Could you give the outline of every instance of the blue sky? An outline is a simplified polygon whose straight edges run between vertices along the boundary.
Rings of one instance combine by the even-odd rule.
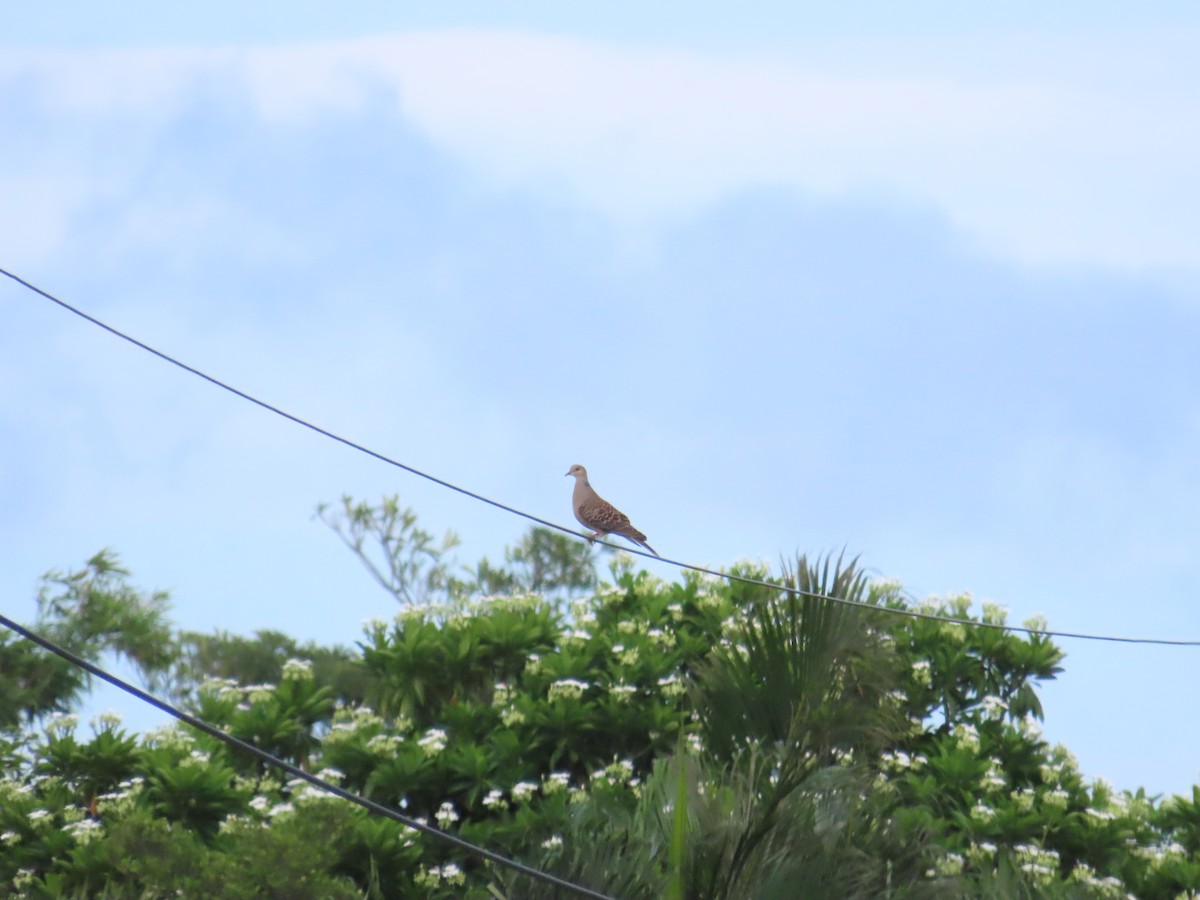
[[[919,595],[964,591],[1011,608],[1014,622],[1044,612],[1054,629],[1200,639],[1200,543],[1194,523],[1200,496],[1200,249],[1198,16],[1183,5],[1074,4],[965,11],[960,4],[846,4],[818,14],[762,3],[750,14],[716,6],[524,4],[519,13],[478,2],[418,13],[367,2],[333,16],[322,4],[214,4],[179,11],[128,2],[118,17],[81,4],[0,12],[0,264],[192,364],[361,443],[543,517],[569,522],[567,466],[579,461],[665,555],[711,564],[846,549]],[[31,618],[37,575],[113,546],[145,587],[169,588],[182,627],[283,630],[308,638],[352,643],[363,621],[393,608],[312,511],[322,501],[398,492],[432,530],[456,529],[464,563],[499,554],[525,530],[522,522],[388,468],[213,390],[7,283],[0,286],[0,575],[5,610]],[[1183,791],[1200,778],[1197,651],[1068,642],[1065,674],[1045,691],[1047,736],[1072,748],[1087,774],[1154,791]]]

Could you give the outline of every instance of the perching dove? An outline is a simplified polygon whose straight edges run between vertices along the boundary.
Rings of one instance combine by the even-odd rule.
[[[620,535],[650,551],[655,556],[659,555],[646,541],[646,536],[631,525],[628,517],[598,495],[590,484],[586,469],[581,465],[576,464],[571,466],[566,475],[576,477],[572,500],[574,515],[581,524],[596,532],[588,537],[589,542],[593,542],[598,538],[610,533]]]

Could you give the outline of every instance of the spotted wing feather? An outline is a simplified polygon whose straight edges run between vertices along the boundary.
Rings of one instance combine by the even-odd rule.
[[[579,508],[578,512],[581,522],[594,530],[604,533],[619,532],[628,529],[641,538],[645,537],[632,528],[629,518],[606,501],[597,496],[582,503]]]

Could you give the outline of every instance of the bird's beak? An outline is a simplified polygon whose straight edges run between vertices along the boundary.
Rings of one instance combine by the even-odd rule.
[[[572,475],[571,474],[571,472],[569,470],[568,472],[563,474],[566,476]]]

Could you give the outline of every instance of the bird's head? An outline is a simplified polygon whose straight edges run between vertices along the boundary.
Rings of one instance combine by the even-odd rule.
[[[574,476],[578,479],[582,478],[585,482],[587,479],[587,470],[581,465],[573,464],[565,474],[565,476]]]

